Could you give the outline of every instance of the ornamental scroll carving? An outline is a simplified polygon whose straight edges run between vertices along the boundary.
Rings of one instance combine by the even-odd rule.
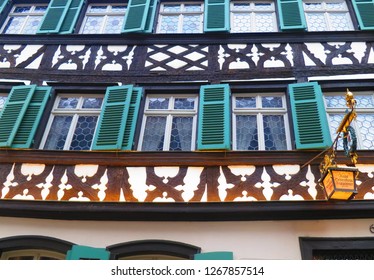
[[[118,167],[80,164],[73,166],[13,163],[15,164],[1,164],[0,169],[0,199],[17,199],[47,201],[80,201],[103,202],[165,202],[169,203],[182,202],[239,202],[262,201],[279,201],[290,200],[294,201],[315,200],[325,200],[324,193],[318,183],[320,175],[318,166],[310,165],[302,169],[297,165],[283,165],[261,166],[245,165],[237,166],[189,167]],[[372,165],[357,165],[361,175],[357,178],[358,192],[354,199],[374,199],[374,164]]]

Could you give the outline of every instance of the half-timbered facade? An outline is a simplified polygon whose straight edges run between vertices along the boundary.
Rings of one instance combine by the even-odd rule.
[[[2,259],[150,258],[189,259],[199,258],[276,259],[373,258],[374,208],[374,79],[374,2],[365,0],[236,0],[175,1],[153,0],[26,0],[0,0],[0,255]],[[358,115],[354,123],[358,135],[358,193],[349,201],[329,201],[318,181],[321,177],[319,166],[323,158],[323,151],[332,145],[338,127],[346,111],[344,95],[348,87],[356,95]],[[342,165],[351,165],[339,143],[338,162]]]

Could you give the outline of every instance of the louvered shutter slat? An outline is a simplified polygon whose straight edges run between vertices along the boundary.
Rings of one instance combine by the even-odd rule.
[[[219,149],[223,149],[225,150],[230,149],[231,143],[230,136],[231,138],[230,108],[230,89],[228,84],[221,84],[219,85],[212,85],[202,86],[200,90],[199,122],[198,131],[198,138],[197,145],[199,150]]]
[[[8,0],[0,0],[0,15],[1,13],[7,4],[8,2]]]
[[[145,24],[144,33],[152,33],[153,31],[154,20],[155,20],[158,1],[159,0],[150,0],[150,4],[148,13],[147,14],[146,22]]]
[[[30,102],[23,118],[18,129],[15,137],[12,144],[12,148],[29,148],[33,142],[34,137],[36,130],[38,126],[43,113],[51,91],[51,87],[36,87],[32,98]]]
[[[72,0],[71,4],[65,16],[58,34],[68,34],[73,33],[79,14],[84,3],[84,1],[80,0]]]
[[[122,150],[131,150],[133,145],[134,138],[137,120],[139,111],[140,103],[142,96],[143,91],[142,88],[136,87],[134,87],[132,92],[130,106],[125,128],[122,146]]]
[[[352,0],[353,5],[359,24],[361,30],[373,30],[374,28],[374,0]]]
[[[30,86],[17,86],[13,87],[8,97],[0,116],[0,147],[11,147],[14,138],[15,138],[17,131],[26,112],[28,106],[31,100],[36,87],[34,84]]]
[[[223,0],[205,0],[204,17],[204,32],[228,31],[230,30],[229,21],[229,1]]]
[[[95,135],[93,143],[93,150],[120,150],[122,146],[123,138],[131,100],[131,96],[133,89],[133,85],[129,85],[125,86],[120,86],[108,87],[106,93],[104,100],[103,108],[101,112],[96,134]]]
[[[323,99],[321,88],[316,82],[293,84],[289,85],[289,90],[291,105],[294,128],[296,144],[296,149],[317,149],[326,148],[332,145],[332,142],[329,130]]]
[[[66,15],[68,13],[72,0],[52,0],[50,3],[41,23],[37,32],[38,34],[47,33],[57,33],[59,32]]]
[[[124,20],[124,25],[122,31],[123,33],[132,32],[142,32],[145,30],[147,19],[148,14],[150,6],[151,0],[130,0],[128,6]]]
[[[306,22],[303,8],[302,4],[303,5],[301,0],[279,0],[277,1],[278,5],[279,14],[280,22],[280,26],[282,30],[298,30],[296,29],[305,30],[306,28]]]

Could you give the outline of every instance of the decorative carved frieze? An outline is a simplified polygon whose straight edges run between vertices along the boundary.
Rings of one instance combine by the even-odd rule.
[[[125,167],[103,166],[88,164],[81,164],[72,166],[19,163],[12,164],[1,164],[0,169],[0,199],[15,199],[49,201],[80,201],[103,202],[166,202],[170,203],[181,202],[228,202],[239,201],[243,202],[258,201],[284,201],[325,200],[324,191],[318,183],[320,175],[318,166],[310,165],[300,170],[300,165],[277,165],[261,166],[245,165],[198,167]],[[374,199],[374,165],[357,165],[361,173],[357,179],[358,193],[354,199]]]
[[[374,63],[374,50],[372,42],[308,42],[306,43],[256,43],[234,44],[165,44],[143,45],[76,45],[72,44],[46,45],[14,45],[6,44],[0,45],[0,69],[9,69],[16,68],[27,69],[56,70],[62,72],[71,70],[78,71],[91,71],[125,72],[136,75],[150,75],[156,73],[182,74],[186,75],[199,73],[206,75],[235,73],[235,71],[252,70],[268,72],[269,69],[279,69],[290,70],[299,67],[303,69],[310,67],[316,68],[330,66],[332,70],[343,65],[348,66],[366,66]],[[274,71],[275,78],[278,71]]]

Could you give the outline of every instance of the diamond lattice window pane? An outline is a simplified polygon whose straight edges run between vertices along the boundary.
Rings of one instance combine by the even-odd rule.
[[[62,99],[61,97],[58,106],[58,108],[65,109],[69,109],[76,108],[78,104],[79,98],[73,97],[63,97]]]
[[[88,150],[92,147],[91,146],[92,141],[95,130],[98,117],[96,116],[80,116],[78,119],[70,147],[70,150]]]
[[[368,114],[360,113],[362,114],[358,114],[356,120],[358,128],[359,126],[359,131],[363,147],[361,148],[368,149],[374,149],[374,115],[372,114]]]
[[[63,150],[66,140],[71,124],[72,120],[72,116],[55,116],[48,135],[44,148],[46,149],[57,150]]]
[[[192,130],[193,118],[191,117],[173,117],[173,119],[170,140],[170,151],[191,151]]]
[[[147,117],[146,122],[143,139],[142,150],[145,151],[162,151],[163,149],[165,139],[166,117],[156,116],[154,117],[151,116]]]
[[[184,110],[193,109],[195,108],[195,98],[176,98],[174,104],[174,109]]]
[[[259,150],[258,136],[257,121],[257,117],[253,115],[236,115],[236,150]]]
[[[183,33],[200,33],[201,19],[200,15],[188,15],[184,17],[183,28]]]
[[[2,110],[7,99],[7,96],[1,96],[0,94],[0,112]]]
[[[286,134],[285,129],[284,120],[283,116],[277,115],[264,115],[263,118],[264,134],[265,150],[286,150],[287,148]]]

